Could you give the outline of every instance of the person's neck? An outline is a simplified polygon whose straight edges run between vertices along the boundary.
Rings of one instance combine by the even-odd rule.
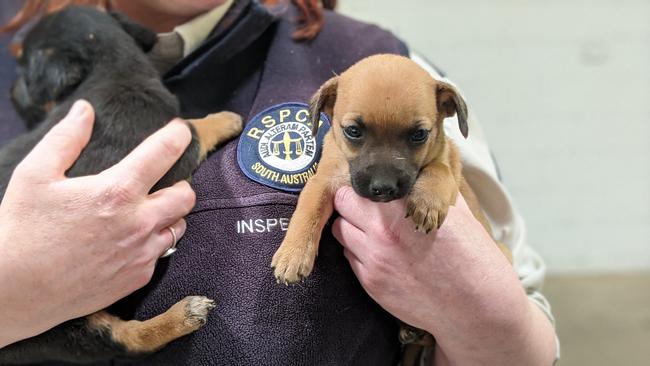
[[[157,9],[147,6],[146,2],[127,0],[111,0],[110,5],[111,9],[125,14],[134,21],[147,27],[158,33],[171,32],[175,27],[192,19],[200,14],[188,15],[176,15],[161,12]]]

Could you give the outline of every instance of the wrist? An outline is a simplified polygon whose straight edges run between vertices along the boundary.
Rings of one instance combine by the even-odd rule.
[[[48,292],[42,285],[40,273],[37,269],[27,267],[24,261],[19,260],[19,255],[6,246],[6,242],[0,244],[0,249],[3,253],[0,259],[0,310],[0,347],[34,336],[54,325],[49,322],[53,317],[51,302],[44,300],[42,295]]]
[[[469,344],[484,345],[488,343],[498,343],[507,338],[519,336],[527,331],[530,317],[530,303],[515,272],[509,264],[504,260],[504,265],[492,263],[486,268],[480,269],[481,265],[476,265],[464,271],[458,280],[443,293],[437,295],[439,300],[435,302],[435,310],[424,328],[434,335],[439,342],[457,345],[465,350]]]
[[[528,300],[517,274],[513,268],[495,246],[485,251],[478,257],[472,253],[461,259],[457,265],[459,269],[447,276],[445,286],[437,286],[432,296],[432,314],[427,325],[430,329],[443,328],[465,329],[472,334],[476,328],[508,327],[515,316],[524,316],[528,308]],[[455,252],[456,257],[462,257],[463,253]]]
[[[508,304],[502,303],[507,312],[501,311],[488,310],[491,305],[482,310],[452,317],[444,329],[440,327],[432,330],[437,342],[436,346],[444,355],[447,362],[442,364],[458,365],[469,364],[485,364],[545,366],[552,364],[556,356],[556,346],[555,333],[551,322],[536,304],[529,300],[524,293],[521,298],[508,300]]]

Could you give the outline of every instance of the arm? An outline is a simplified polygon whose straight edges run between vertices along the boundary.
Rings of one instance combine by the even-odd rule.
[[[66,117],[56,125],[16,168],[0,206],[0,343],[0,348],[16,341],[36,335],[62,322],[97,311],[143,286],[150,280],[158,257],[171,245],[172,237],[167,227],[172,226],[179,237],[185,232],[185,222],[181,219],[193,208],[195,197],[187,182],[180,182],[171,187],[149,194],[150,189],[181,155],[191,140],[190,130],[182,123],[173,122],[150,137],[117,165],[95,176],[66,178],[64,173],[74,162],[90,138],[94,117],[92,107],[86,102],[77,102]]]

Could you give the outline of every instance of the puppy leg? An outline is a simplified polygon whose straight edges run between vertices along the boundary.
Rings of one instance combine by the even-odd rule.
[[[107,331],[114,342],[122,346],[126,351],[126,355],[138,355],[151,353],[158,350],[174,340],[197,330],[206,323],[208,312],[215,307],[214,301],[202,296],[188,296],[174,305],[164,313],[146,321],[139,321],[135,320],[127,321],[122,320],[104,311],[99,312],[88,316],[88,323],[91,328]]]
[[[474,217],[478,220],[488,233],[488,234],[492,235],[492,231],[488,221],[481,209],[477,198],[474,192],[466,181],[464,177],[461,177],[459,184],[459,191],[463,196],[470,210]]]
[[[278,282],[287,283],[295,283],[306,277],[311,273],[318,250],[318,246],[323,228],[333,211],[333,193],[327,180],[317,172],[307,183],[300,195],[296,209],[292,217],[283,242],[273,257],[271,265],[274,269],[274,274]]]
[[[217,146],[239,135],[242,131],[243,125],[241,116],[235,113],[225,111],[212,114],[200,119],[189,120],[190,124],[194,127],[199,143],[199,161],[201,161]]]
[[[306,184],[299,197],[296,209],[290,221],[284,240],[274,255],[271,263],[277,281],[287,284],[297,282],[306,277],[311,273],[317,253],[322,231],[333,211],[333,200],[336,189],[349,181],[348,167],[333,139],[332,135],[328,133],[325,137],[322,157],[316,173]]]
[[[423,168],[411,191],[407,198],[407,216],[411,216],[416,225],[416,229],[427,233],[440,227],[444,220],[448,211],[449,206],[455,202],[458,192],[458,187],[449,167],[441,163],[433,163]]]
[[[74,319],[57,326],[39,335],[10,345],[0,349],[0,365],[29,364],[47,361],[62,361],[78,363],[89,363],[107,360],[117,357],[137,357],[156,351],[175,339],[199,329],[206,321],[207,314],[215,306],[212,301],[204,297],[190,296],[177,303],[164,313],[147,321],[124,321],[104,311],[97,312],[86,317]]]
[[[483,226],[492,238],[492,230],[487,219],[481,210],[480,205],[477,198],[475,194],[469,185],[463,177],[461,177],[459,187],[460,193],[462,194],[466,201],[470,210],[474,216]],[[513,261],[512,251],[503,243],[497,241],[496,243],[499,248],[509,261],[512,265]]]

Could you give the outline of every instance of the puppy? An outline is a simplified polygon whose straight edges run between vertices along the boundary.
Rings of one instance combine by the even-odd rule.
[[[417,230],[427,233],[440,227],[444,220],[449,206],[455,203],[458,193],[462,193],[475,217],[490,231],[488,222],[480,210],[477,200],[461,173],[462,168],[457,148],[444,134],[443,119],[457,115],[460,130],[464,138],[468,136],[467,107],[459,92],[450,84],[435,80],[423,69],[408,58],[392,55],[377,55],[362,60],[340,75],[325,82],[311,100],[310,115],[313,131],[318,130],[320,113],[324,111],[333,118],[331,129],[325,137],[322,156],[317,172],[305,185],[283,241],[271,262],[277,282],[294,283],[311,274],[322,231],[332,212],[335,192],[343,185],[351,185],[358,195],[377,202],[384,202],[406,198],[406,215],[411,217]],[[433,338],[424,332],[411,327],[404,327],[399,337],[405,343],[433,344]],[[506,246],[501,246],[503,252],[509,257]]]
[[[167,91],[143,51],[151,49],[157,39],[155,34],[117,14],[110,15],[88,7],[71,7],[45,17],[27,34],[18,63],[20,76],[12,89],[12,99],[16,108],[32,129],[0,150],[0,197],[3,195],[12,172],[17,165],[52,126],[62,119],[74,101],[83,98],[93,104],[96,119],[90,141],[66,176],[72,177],[99,173],[118,162],[148,136],[179,115],[178,100]],[[173,340],[199,329],[206,321],[208,312],[215,307],[213,301],[201,296],[190,296],[181,300],[160,316],[144,321],[124,321],[104,311],[69,321],[35,337],[12,344],[0,350],[0,364],[34,363],[49,360],[58,360],[82,363],[99,361],[117,357],[135,357],[154,352]],[[222,112],[189,123],[193,138],[191,144],[173,167],[155,186],[151,191],[170,186],[189,177],[210,150],[241,132],[242,122],[238,114]]]

